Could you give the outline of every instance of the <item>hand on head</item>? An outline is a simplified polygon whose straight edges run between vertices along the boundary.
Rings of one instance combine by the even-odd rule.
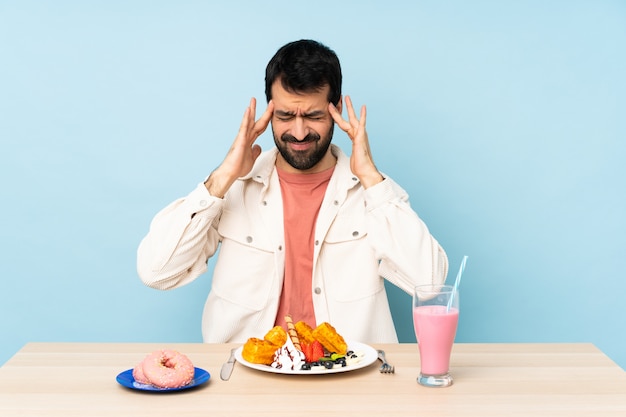
[[[255,121],[256,113],[256,99],[252,98],[249,105],[246,109],[237,135],[226,156],[221,165],[210,175],[205,184],[211,195],[222,198],[236,179],[245,175],[251,170],[255,161],[261,153],[261,147],[254,143],[257,139],[266,129],[271,119],[273,112],[273,102],[270,101],[265,111],[258,120]]]
[[[329,111],[335,122],[344,132],[346,132],[352,143],[352,151],[350,159],[351,167],[352,172],[357,176],[365,188],[375,185],[383,180],[382,176],[375,166],[371,153],[368,137],[366,130],[366,106],[362,105],[359,118],[357,118],[350,96],[346,96],[345,101],[348,117],[348,122],[343,118],[339,110],[331,103],[329,103]],[[338,108],[341,109],[341,101]]]

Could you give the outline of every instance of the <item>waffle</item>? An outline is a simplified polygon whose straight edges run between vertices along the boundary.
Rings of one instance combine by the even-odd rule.
[[[333,326],[326,322],[323,322],[312,331],[312,336],[319,341],[328,352],[342,354],[347,354],[347,344],[342,336],[338,334]]]
[[[302,321],[298,321],[294,326],[299,338],[301,342],[308,344],[312,344],[315,339],[312,334],[313,330],[306,322]]]
[[[274,326],[264,337],[264,339],[254,338],[249,338],[244,345],[242,351],[242,357],[247,361],[251,363],[271,365],[272,364],[275,351],[283,345],[286,341],[288,336],[284,329],[280,326]]]

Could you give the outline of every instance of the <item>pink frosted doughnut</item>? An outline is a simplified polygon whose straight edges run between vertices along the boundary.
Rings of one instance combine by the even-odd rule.
[[[134,367],[132,374],[135,381],[141,384],[150,384],[150,382],[143,372],[143,362],[140,363]]]
[[[193,364],[185,355],[173,350],[158,350],[148,355],[142,363],[142,370],[149,383],[157,387],[164,388],[176,388],[184,386],[190,383],[193,379],[195,370]]]

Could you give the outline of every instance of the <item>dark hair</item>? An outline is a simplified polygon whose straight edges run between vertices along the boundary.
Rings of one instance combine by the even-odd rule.
[[[265,85],[265,92],[268,103],[272,99],[271,88],[275,81],[280,78],[282,86],[289,92],[304,93],[318,91],[328,84],[329,88],[328,100],[337,106],[341,97],[341,90],[342,78],[340,62],[334,51],[319,42],[311,40],[299,40],[287,44],[279,49],[269,62],[266,68]]]

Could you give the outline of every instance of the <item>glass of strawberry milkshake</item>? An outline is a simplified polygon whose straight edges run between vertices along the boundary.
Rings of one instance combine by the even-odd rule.
[[[458,290],[449,285],[420,285],[415,288],[413,296],[413,322],[420,355],[420,374],[417,380],[420,385],[431,387],[446,387],[452,385],[453,379],[449,372],[449,367],[451,352],[457,329],[459,314],[459,301]]]

